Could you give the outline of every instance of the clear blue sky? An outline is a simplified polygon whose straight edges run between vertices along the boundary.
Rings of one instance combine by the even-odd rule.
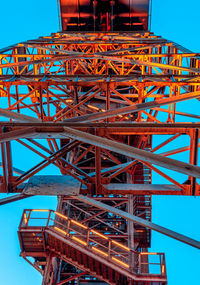
[[[50,198],[34,197],[7,205],[0,207],[0,222],[1,226],[0,247],[0,284],[5,285],[37,285],[41,284],[41,279],[40,274],[21,258],[19,256],[20,249],[17,235],[17,231],[23,208],[55,208],[56,204],[56,198]],[[0,47],[4,47],[14,43],[48,35],[52,32],[57,32],[59,28],[57,16],[57,0],[35,0],[27,1],[23,0],[17,1],[11,0],[9,1],[2,1],[1,6],[0,29]],[[157,0],[153,0],[152,30],[156,35],[161,35],[165,38],[172,40],[196,52],[200,52],[199,22],[200,0],[194,0],[189,1],[179,0],[171,0],[165,1]],[[194,238],[200,240],[199,210],[200,202],[200,198],[188,197],[169,197],[153,196],[153,215],[152,220],[156,223],[165,226]],[[152,239],[152,251],[165,252],[166,257],[169,285],[177,285],[200,284],[199,277],[199,268],[200,252],[196,249],[178,242],[159,234],[153,232]],[[20,147],[16,146],[13,156],[16,162],[14,166],[25,170],[36,161],[36,156],[32,156],[31,160],[27,160],[28,154],[24,157],[19,157]],[[191,104],[190,105],[182,104],[184,111],[188,111],[188,107],[195,109]],[[52,166],[47,174],[56,174],[55,170]],[[181,142],[178,142],[177,148],[181,146]],[[199,108],[195,108],[197,113]]]

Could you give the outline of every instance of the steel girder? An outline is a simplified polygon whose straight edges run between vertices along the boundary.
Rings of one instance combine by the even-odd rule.
[[[0,123],[2,131],[0,135],[3,174],[0,180],[0,193],[22,193],[2,200],[1,204],[38,194],[38,189],[52,187],[48,177],[37,175],[40,171],[52,164],[65,176],[69,175],[80,183],[79,194],[100,195],[108,198],[112,194],[122,197],[130,194],[137,195],[165,194],[174,195],[200,195],[198,180],[200,173],[198,163],[199,131],[199,114],[181,110],[181,102],[189,100],[198,104],[200,95],[199,66],[199,55],[148,32],[114,33],[80,33],[60,33],[11,46],[0,51],[0,96],[7,99],[5,106],[1,106],[0,113],[6,121]],[[14,167],[15,158],[11,159],[11,146],[14,141],[22,146],[25,152],[33,153],[43,160],[30,168],[21,170]],[[163,177],[163,184],[151,184],[151,171]],[[66,194],[58,206],[61,212],[67,200],[72,198]],[[189,156],[179,160],[175,159],[177,154],[182,154],[189,151]],[[58,176],[58,182],[61,188],[67,184]],[[151,213],[145,213],[147,221],[151,219]],[[152,138],[157,142],[152,149]],[[175,172],[184,172],[184,178]],[[178,142],[178,147],[174,147],[174,142]],[[174,173],[167,171],[173,167]],[[188,119],[197,121],[188,123]],[[159,136],[165,138],[160,140]]]

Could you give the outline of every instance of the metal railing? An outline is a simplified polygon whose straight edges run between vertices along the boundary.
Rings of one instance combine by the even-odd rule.
[[[71,240],[82,246],[83,246],[92,251],[96,254],[109,260],[135,274],[142,275],[153,275],[166,276],[165,257],[163,253],[136,252],[125,245],[110,238],[108,233],[104,234],[90,228],[85,225],[58,212],[52,210],[34,209],[26,209],[23,213],[19,228],[19,230],[28,228],[32,228],[36,229],[41,228],[48,228],[59,234],[63,237]]]

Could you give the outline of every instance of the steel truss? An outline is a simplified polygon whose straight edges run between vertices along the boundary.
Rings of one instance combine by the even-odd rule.
[[[0,95],[5,104],[0,110],[0,115],[8,120],[0,122],[1,130],[0,136],[2,160],[1,165],[3,174],[0,178],[0,192],[16,194],[0,201],[0,205],[35,195],[62,195],[58,204],[58,211],[74,218],[84,225],[91,225],[102,233],[108,232],[112,238],[140,252],[150,247],[150,241],[152,225],[151,220],[151,195],[200,195],[198,158],[200,115],[182,112],[179,106],[180,102],[192,100],[199,105],[200,91],[200,63],[198,55],[174,43],[161,38],[149,32],[132,32],[66,33],[62,32],[22,43],[0,50]],[[39,259],[36,253],[34,267],[44,275],[43,284],[74,284],[69,282],[83,278],[87,275],[100,277],[82,267],[76,270],[73,261],[70,269],[64,270],[69,259],[60,256],[56,266],[61,270],[59,274],[52,271],[52,262],[58,256],[52,251]],[[24,147],[24,152],[35,153],[41,160],[29,169],[17,169],[11,154],[12,140]],[[115,214],[110,219],[105,215],[108,206],[127,212],[133,216],[142,218],[143,224],[138,225],[126,217]],[[81,203],[79,194],[87,195],[104,202],[105,209],[96,207],[88,208],[85,201]],[[36,175],[53,164],[62,174],[55,176]],[[163,184],[151,184],[152,172],[162,177]],[[182,237],[178,239],[193,246],[199,247],[199,242]],[[180,161],[176,159],[176,155],[187,153],[188,157]],[[22,255],[30,263],[23,249],[23,241],[21,241]],[[177,148],[173,145],[177,141],[182,143]],[[178,234],[173,234],[172,237],[177,238]],[[149,278],[145,284],[151,284]],[[185,175],[179,177],[178,173]]]

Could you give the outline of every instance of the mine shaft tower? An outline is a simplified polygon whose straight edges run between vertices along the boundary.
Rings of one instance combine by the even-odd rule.
[[[0,99],[7,105],[0,109],[0,114],[4,119],[1,123],[0,143],[1,141],[2,173],[0,180],[0,193],[13,193],[13,195],[0,200],[1,205],[36,195],[58,195],[57,211],[48,209],[24,209],[18,232],[22,257],[43,275],[43,285],[79,284],[92,285],[110,284],[125,285],[162,285],[167,284],[165,257],[164,253],[153,253],[148,250],[151,246],[151,229],[200,249],[200,242],[157,225],[151,222],[151,195],[200,195],[200,189],[197,178],[200,178],[200,168],[198,164],[199,131],[200,123],[193,123],[189,121],[200,117],[179,110],[179,102],[195,99],[198,105],[200,96],[200,63],[198,55],[172,42],[155,35],[149,31],[150,5],[148,0],[135,1],[121,0],[60,0],[60,18],[62,28],[60,32],[5,48],[0,51]],[[23,171],[14,167],[15,163],[10,141],[20,144],[24,151],[39,156],[38,163]],[[189,161],[174,160],[173,155],[189,151]],[[42,175],[40,172],[46,169],[46,174],[50,165],[56,167],[55,175]],[[152,173],[159,175],[164,182],[160,184],[152,183]],[[185,145],[175,149],[171,143],[181,139],[185,141]],[[183,182],[177,173],[185,175]],[[168,151],[163,150],[167,145]]]

